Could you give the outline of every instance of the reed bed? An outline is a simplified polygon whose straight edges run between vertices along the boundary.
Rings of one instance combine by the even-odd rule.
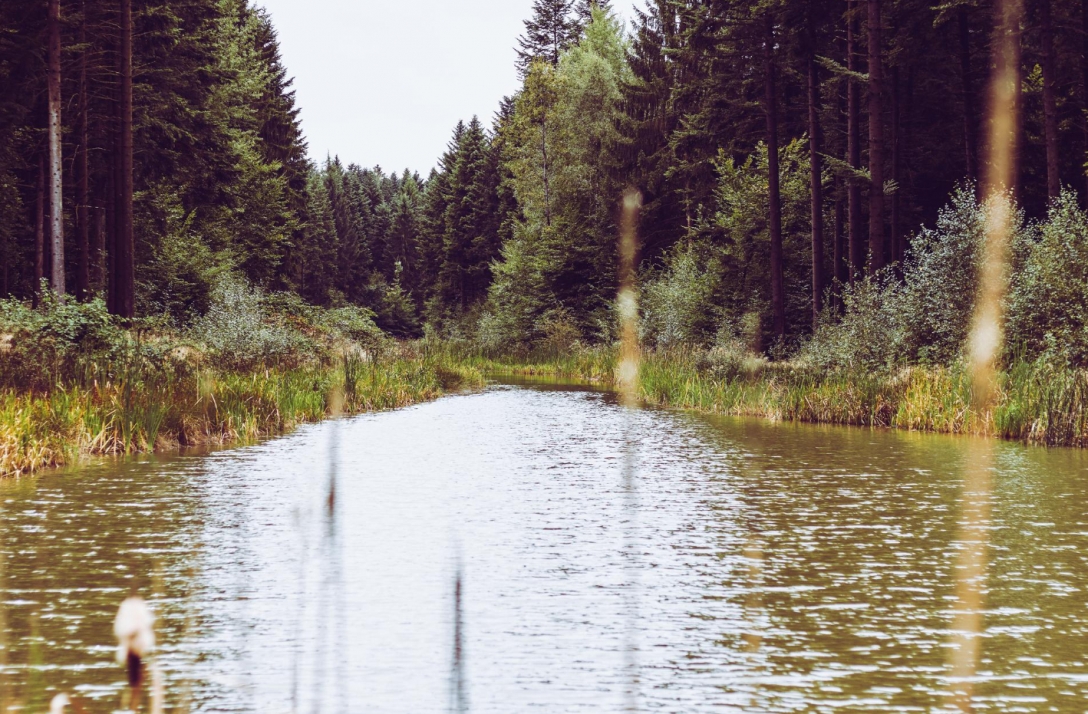
[[[70,463],[83,456],[137,453],[176,448],[180,446],[226,445],[284,433],[303,423],[315,422],[335,413],[357,413],[393,409],[437,398],[450,390],[483,385],[482,373],[474,368],[427,355],[405,354],[377,361],[346,357],[342,364],[232,372],[201,369],[128,375],[128,379],[59,385],[46,391],[22,392],[11,389],[0,391],[0,476],[22,476],[42,468]]]
[[[703,350],[650,351],[643,355],[640,378],[640,396],[645,404],[720,414],[806,422],[997,437],[1041,445],[1088,447],[1088,371],[1041,362],[1014,361],[997,375],[998,394],[993,406],[980,409],[973,405],[971,375],[966,365],[901,367],[872,373],[846,371],[824,372],[791,362],[771,363],[752,357],[736,358],[724,367]],[[597,383],[613,383],[616,360],[615,349],[586,349],[554,359],[542,354],[459,357],[484,373],[510,375],[541,375]]]

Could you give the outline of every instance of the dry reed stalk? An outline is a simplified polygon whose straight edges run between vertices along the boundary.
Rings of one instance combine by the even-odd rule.
[[[998,394],[996,362],[1003,340],[1003,308],[1013,212],[1010,191],[1014,183],[1018,120],[1019,50],[1018,35],[1023,13],[1022,0],[995,0],[994,68],[991,85],[989,160],[982,192],[988,211],[980,283],[969,341],[969,366],[972,379],[974,408],[986,422],[992,413]],[[974,712],[975,677],[981,656],[987,571],[988,530],[992,495],[992,472],[995,460],[993,441],[976,442],[968,454],[960,538],[961,546],[955,566],[956,605],[951,631],[949,704],[962,712]]]

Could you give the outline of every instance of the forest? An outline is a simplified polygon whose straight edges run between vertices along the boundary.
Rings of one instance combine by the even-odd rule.
[[[314,307],[363,309],[391,336],[460,339],[483,347],[610,344],[615,338],[617,209],[624,189],[635,186],[644,198],[640,220],[643,339],[648,346],[728,346],[776,359],[799,358],[825,365],[952,361],[960,351],[974,290],[977,244],[986,207],[975,196],[985,157],[987,90],[994,37],[1012,32],[1019,51],[1017,180],[1007,189],[1020,215],[1010,301],[1010,349],[1081,363],[1088,350],[1083,302],[1088,226],[1080,205],[1088,188],[1088,3],[1029,0],[1022,23],[1006,27],[986,0],[964,0],[936,6],[911,0],[649,0],[626,28],[606,1],[536,0],[517,45],[521,90],[499,102],[492,118],[465,117],[430,175],[309,158],[290,79],[268,14],[245,0],[45,0],[2,5],[0,21],[0,295],[37,301],[43,289],[84,302],[100,296],[111,313],[184,330],[207,315],[219,285],[242,280],[262,295],[294,294]]]

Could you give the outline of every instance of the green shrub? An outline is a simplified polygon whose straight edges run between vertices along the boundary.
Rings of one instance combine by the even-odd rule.
[[[668,258],[665,269],[648,280],[642,291],[643,318],[642,323],[642,340],[661,348],[670,348],[682,345],[704,345],[713,337],[720,319],[713,297],[718,287],[720,268],[716,261],[708,260],[707,250],[699,250],[690,243],[677,248]]]
[[[1088,216],[1079,208],[1076,193],[1066,190],[1051,207],[1047,222],[1039,227],[1038,241],[1024,241],[1023,262],[1014,279],[1008,302],[1007,334],[1010,345],[1031,357],[1042,356],[1057,363],[1083,367],[1088,365]]]
[[[899,308],[900,286],[886,275],[883,281],[866,278],[844,288],[842,298],[845,311],[839,320],[830,309],[825,311],[813,336],[802,348],[798,356],[799,363],[824,370],[869,370],[885,368],[903,358],[904,329]]]
[[[263,293],[240,276],[225,274],[219,278],[212,292],[210,307],[206,313],[193,324],[192,335],[202,342],[223,366],[236,369],[250,369],[259,365],[300,363],[314,346],[303,334],[266,309]]]
[[[38,308],[13,299],[0,301],[0,334],[10,335],[0,353],[0,385],[34,389],[47,389],[66,378],[84,374],[93,362],[116,360],[124,353],[126,345],[125,333],[107,310],[104,302],[98,298],[83,304],[67,298],[57,298],[49,289],[42,289]]]

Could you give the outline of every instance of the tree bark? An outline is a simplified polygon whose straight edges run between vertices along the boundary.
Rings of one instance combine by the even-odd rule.
[[[132,43],[133,39],[132,0],[121,0],[121,58],[120,145],[120,172],[118,229],[116,252],[116,281],[117,285],[116,300],[117,314],[122,317],[132,319],[135,315],[134,274],[133,177],[133,64]]]
[[[776,65],[774,53],[774,20],[768,13],[765,18],[765,109],[767,128],[768,170],[768,202],[770,245],[770,274],[774,332],[777,337],[784,338],[786,330],[784,283],[782,223],[781,208],[776,76]]]
[[[60,0],[49,0],[48,11],[48,56],[47,65],[49,185],[50,208],[51,268],[50,273],[52,290],[60,297],[66,293],[65,272],[63,208],[61,90]]]
[[[80,131],[78,161],[79,184],[78,183],[76,216],[77,220],[78,262],[76,281],[76,294],[78,299],[86,299],[90,292],[90,207],[89,150],[89,111],[87,65],[87,0],[83,0],[80,33],[81,56],[80,62],[79,99]]]
[[[1059,196],[1061,189],[1059,161],[1058,126],[1056,87],[1057,64],[1055,55],[1053,22],[1050,0],[1040,0],[1041,39],[1042,43],[1043,96],[1045,125],[1045,136],[1047,167],[1047,181],[1048,199],[1053,200]]]
[[[1082,21],[1081,25],[1082,39],[1081,69],[1082,75],[1082,96],[1081,117],[1084,139],[1085,157],[1085,164],[1088,164],[1088,0],[1082,0]],[[1088,206],[1088,170],[1082,169],[1084,176],[1085,184],[1084,203]]]
[[[820,126],[819,122],[820,90],[816,60],[814,55],[808,61],[808,119],[809,127],[811,216],[812,262],[812,289],[813,329],[817,327],[823,306],[824,280],[824,237],[822,169],[820,151]]]
[[[965,169],[968,180],[978,182],[978,151],[977,142],[978,120],[971,59],[969,14],[967,6],[961,6],[958,11],[959,54],[961,75],[964,123]]]
[[[882,86],[883,82],[881,26],[881,11],[880,0],[868,0],[869,108],[869,164],[871,180],[870,191],[869,238],[869,274],[874,275],[885,266],[884,188],[884,136]]]
[[[850,176],[847,187],[849,231],[849,281],[854,282],[864,270],[864,248],[862,236],[862,195],[860,181],[856,176]],[[851,168],[858,171],[862,168],[861,159],[860,106],[860,87],[858,81],[851,77],[848,82],[847,132],[848,138],[848,162]],[[847,47],[847,60],[849,72],[859,72],[858,36],[860,32],[860,22],[858,16],[858,0],[848,0]]]
[[[835,305],[837,310],[841,312],[842,306],[842,297],[841,292],[842,288],[849,280],[845,239],[845,207],[842,197],[835,200],[835,216],[833,257],[835,277],[837,281],[835,292]]]
[[[900,180],[902,143],[901,138],[900,69],[897,65],[891,68],[892,75],[891,82],[892,86],[891,97],[891,162],[892,180],[897,188],[890,198],[890,258],[893,263],[901,264],[903,259],[903,250],[901,230],[900,199]]]
[[[45,168],[45,157],[39,157],[38,178],[35,207],[35,265],[33,293],[36,305],[42,282],[45,277],[45,193],[46,189]]]

